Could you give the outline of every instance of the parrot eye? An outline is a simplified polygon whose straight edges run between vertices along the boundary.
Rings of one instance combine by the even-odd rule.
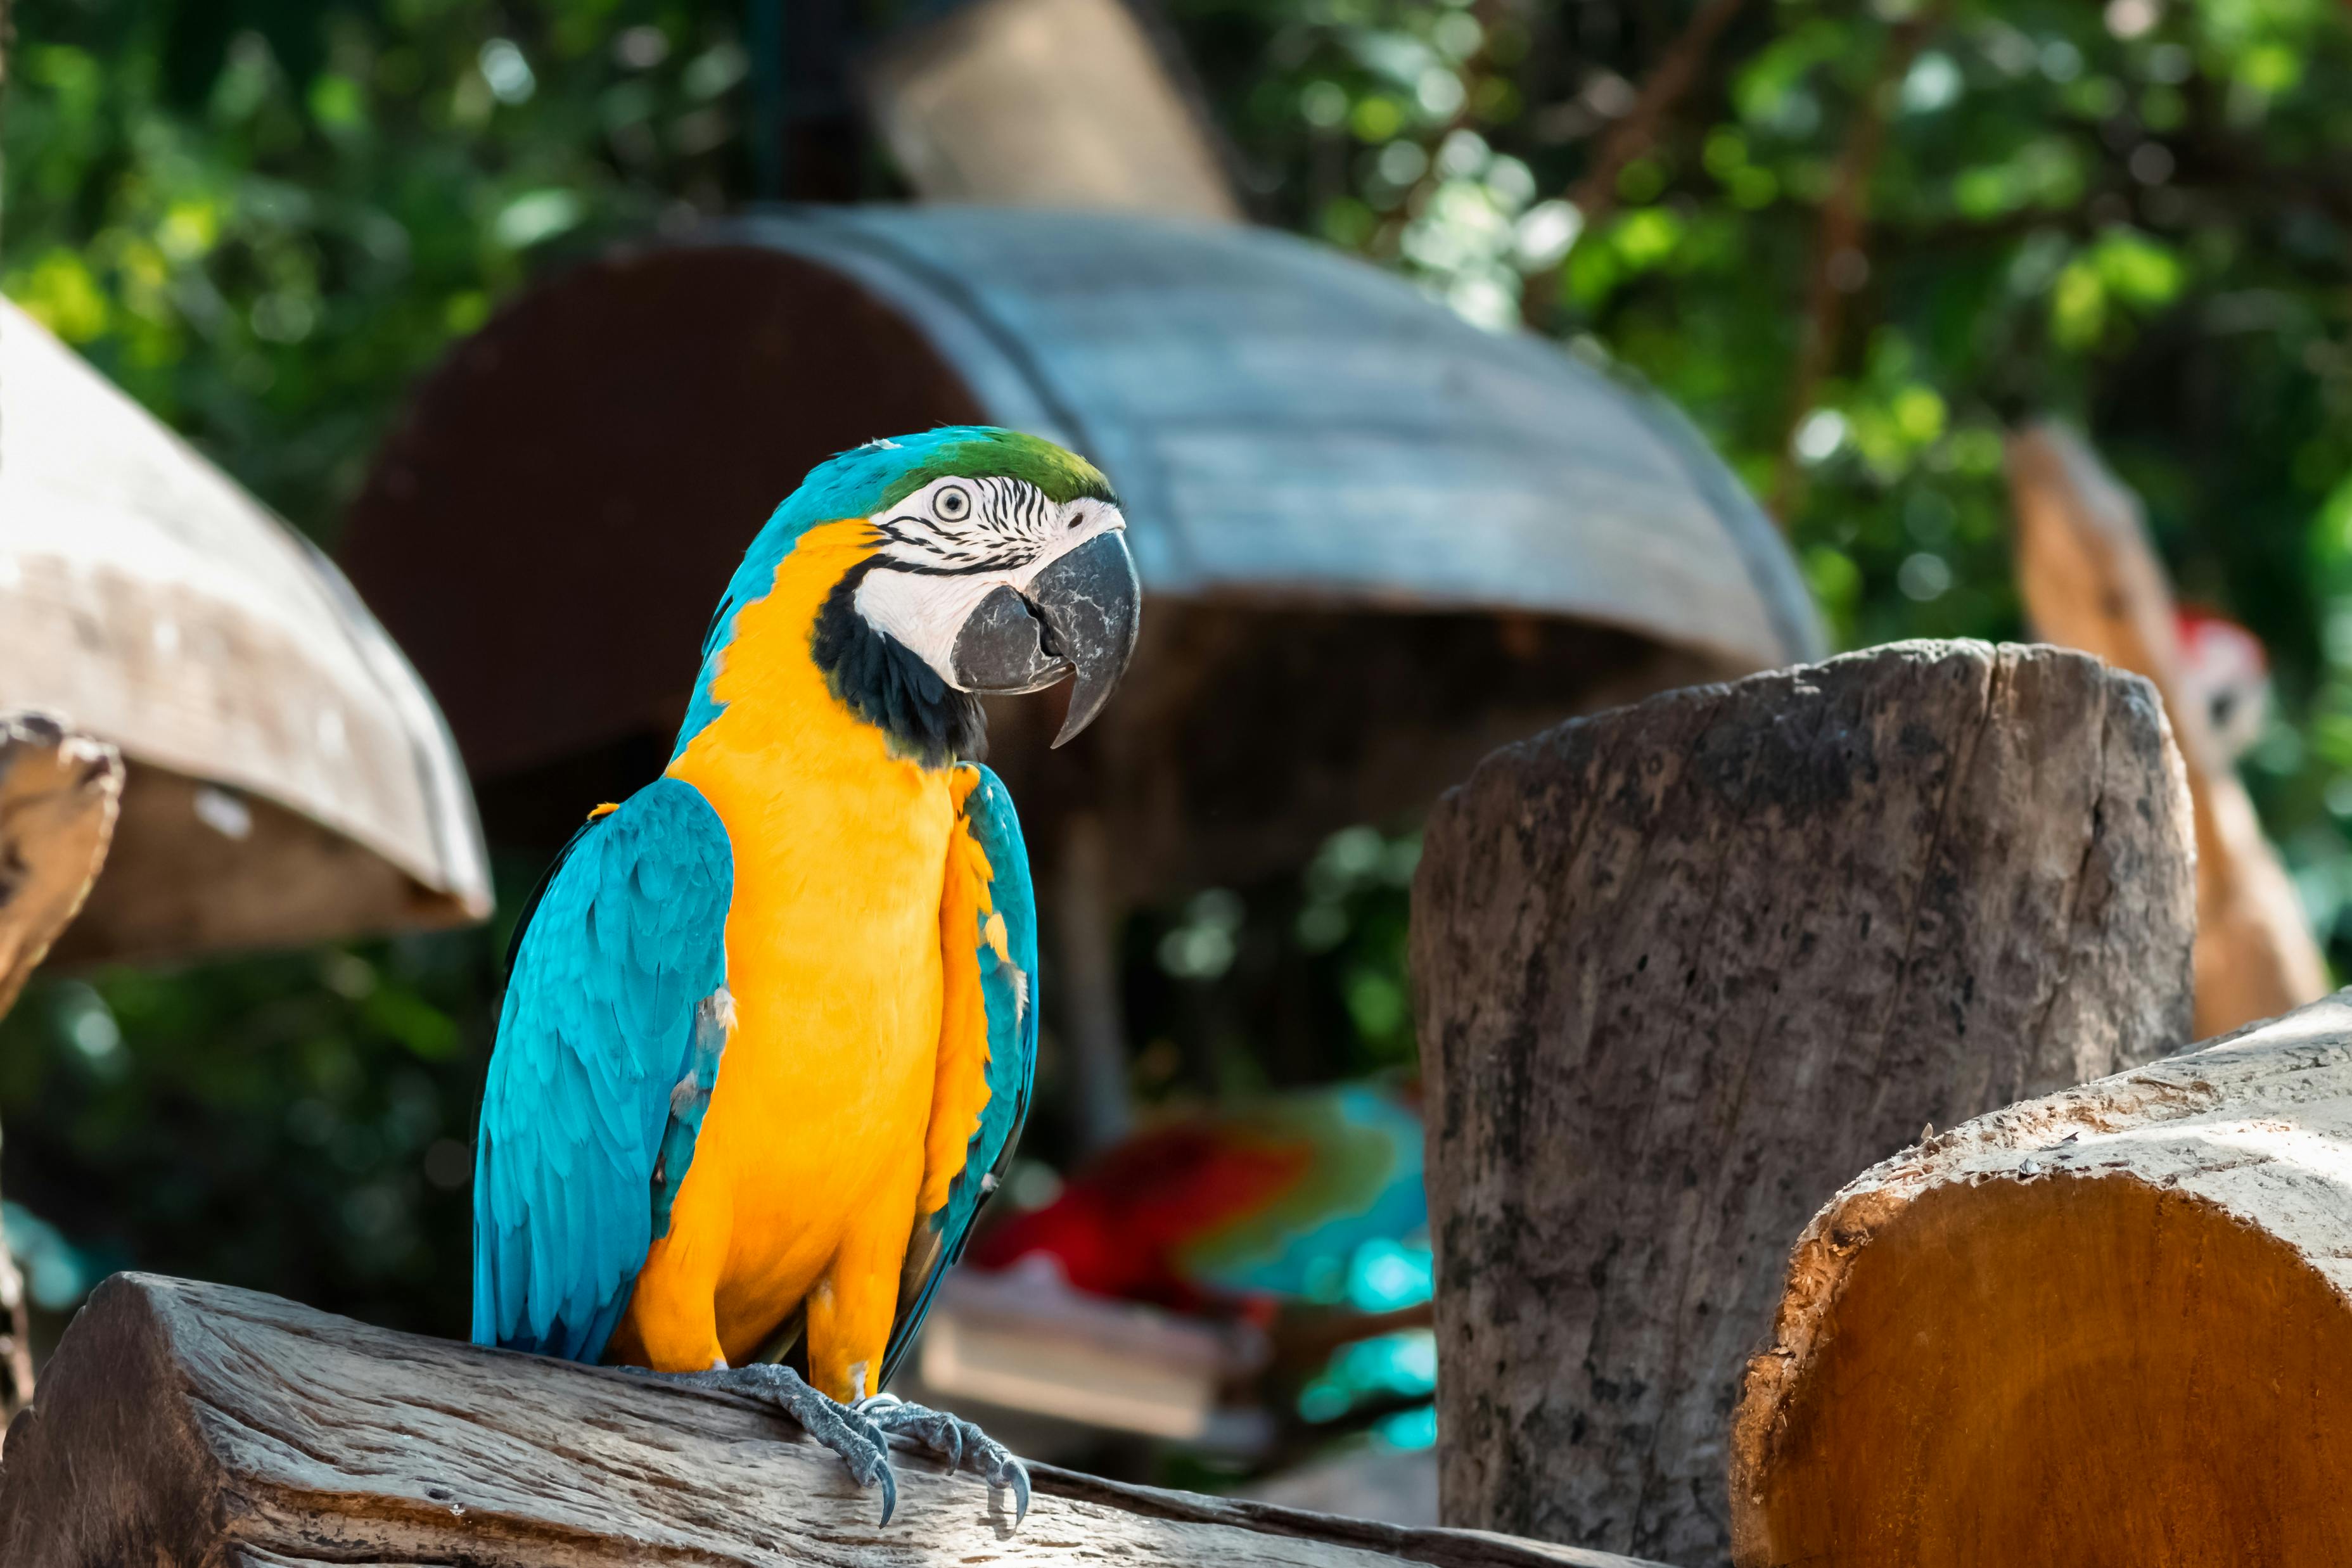
[[[962,520],[971,514],[971,501],[969,492],[961,486],[950,486],[941,489],[934,497],[933,507],[935,513],[941,520],[954,522]]]

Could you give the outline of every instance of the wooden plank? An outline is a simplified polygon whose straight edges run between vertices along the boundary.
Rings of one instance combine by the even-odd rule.
[[[121,1274],[102,1284],[68,1331],[43,1380],[37,1403],[13,1427],[0,1473],[0,1558],[15,1568],[98,1568],[99,1564],[446,1563],[553,1565],[735,1563],[853,1565],[1134,1561],[1249,1568],[1371,1568],[1402,1560],[1452,1568],[1639,1568],[1624,1559],[1458,1531],[1409,1529],[1112,1483],[1038,1466],[1038,1500],[1021,1529],[979,1481],[901,1452],[898,1518],[879,1528],[877,1496],[854,1488],[837,1460],[769,1412],[735,1396],[677,1388],[640,1375],[386,1332],[230,1287]]]
[[[1906,1149],[1850,1182],[1818,1214],[1794,1247],[1769,1345],[1748,1367],[1732,1441],[1737,1561],[1748,1567],[2063,1563],[2087,1568],[2197,1568],[2220,1563],[2326,1568],[2352,1559],[2352,1514],[2343,1487],[2352,1469],[2352,1006],[2340,995],[2200,1050],[1979,1118]]]
[[[1445,1520],[1694,1563],[1722,1562],[1729,1546],[1725,1425],[1746,1359],[1769,1322],[1788,1242],[1845,1176],[1938,1125],[2174,1050],[2187,1039],[2193,910],[2187,791],[2152,689],[2078,653],[1968,643],[1904,643],[1583,718],[1492,758],[1433,813],[1414,892],[1412,949],[1429,1113]]]

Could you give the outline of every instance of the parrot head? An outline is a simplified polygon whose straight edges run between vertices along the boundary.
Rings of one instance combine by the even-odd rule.
[[[994,427],[959,426],[871,443],[821,464],[774,513],[751,546],[713,621],[699,682],[679,747],[717,713],[711,681],[733,637],[735,612],[768,591],[782,561],[810,531],[829,524],[862,521],[857,555],[835,582],[814,624],[811,651],[836,696],[890,733],[894,744],[930,763],[977,754],[982,733],[979,696],[1037,692],[1067,678],[1073,683],[1067,713],[1053,745],[1065,745],[1101,713],[1133,653],[1139,629],[1140,589],[1118,500],[1104,476],[1085,459],[1037,436]]]
[[[1108,483],[1089,464],[1037,438],[992,431],[988,439],[950,444],[940,458],[909,465],[887,489],[886,504],[869,517],[883,541],[854,591],[854,610],[871,627],[909,650],[947,685],[965,693],[1010,695],[1038,691],[1068,677],[1074,682],[1069,711],[1054,745],[1065,743],[1093,721],[1115,687],[1134,648],[1139,624],[1140,585],[1124,540],[1125,521]]]

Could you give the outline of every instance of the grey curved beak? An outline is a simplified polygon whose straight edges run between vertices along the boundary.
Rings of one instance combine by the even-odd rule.
[[[1053,744],[1057,748],[1084,730],[1105,706],[1132,655],[1139,632],[1140,586],[1121,532],[1107,532],[1053,561],[1034,579],[1025,596],[1005,586],[992,591],[966,621],[954,643],[953,661],[959,684],[970,691],[1007,695],[1041,690],[1068,674],[1076,675],[1067,715]]]

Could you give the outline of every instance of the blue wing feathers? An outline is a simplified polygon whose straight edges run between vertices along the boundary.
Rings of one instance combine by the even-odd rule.
[[[692,785],[665,778],[574,836],[518,932],[508,993],[485,1093],[476,1171],[475,1341],[589,1361],[601,1356],[655,1233],[654,1176],[669,1124],[672,1089],[697,1066],[695,1005],[725,984],[725,925],[732,890],[732,856],[723,822]],[[673,1194],[685,1162],[673,1159],[665,1176]]]
[[[984,1196],[979,1176],[997,1174],[1012,1149],[1026,1114],[1034,1082],[1038,1032],[1035,991],[1038,960],[1034,894],[1024,838],[1009,793],[994,773],[982,766],[981,781],[967,800],[967,816],[994,874],[991,888],[994,910],[1005,922],[1009,964],[999,961],[984,941],[981,943],[983,992],[990,1036],[989,1083],[992,1094],[974,1138],[971,1159],[949,1207],[961,1198],[961,1226],[965,1233]]]
[[[979,1211],[1001,1176],[1019,1136],[1031,1100],[1037,1047],[1036,989],[1038,961],[1034,895],[1025,844],[1010,794],[994,772],[982,765],[979,780],[965,800],[965,818],[992,870],[991,894],[994,913],[1004,920],[1007,960],[999,960],[981,928],[974,932],[988,1033],[987,1101],[971,1143],[963,1169],[950,1186],[947,1202],[929,1221],[939,1243],[937,1256],[911,1301],[903,1301],[886,1353],[878,1387],[886,1385],[915,1339],[943,1277],[964,1250]]]

